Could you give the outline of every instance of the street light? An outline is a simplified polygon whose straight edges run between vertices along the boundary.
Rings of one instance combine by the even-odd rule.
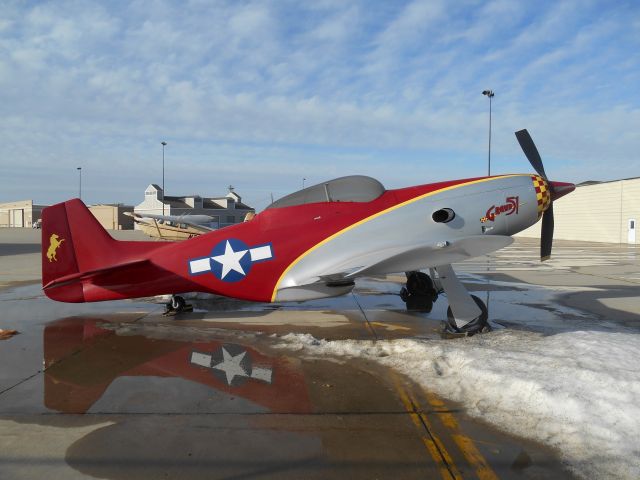
[[[302,189],[306,188],[305,187],[305,184],[306,178],[303,178],[302,181]]]
[[[168,143],[164,141],[161,142],[162,148],[162,195],[163,211],[162,213],[164,216],[165,212],[165,204],[164,200],[165,188],[165,166],[164,168],[165,162],[165,147]]]
[[[79,172],[79,198],[82,199],[82,167],[77,167],[77,169]]]
[[[489,116],[489,132],[488,155],[488,176],[492,175],[491,174],[491,118],[492,116],[491,101],[494,96],[494,92],[491,90],[485,90],[481,93],[488,97],[490,105]]]

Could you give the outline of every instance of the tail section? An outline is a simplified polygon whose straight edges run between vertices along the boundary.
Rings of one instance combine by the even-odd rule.
[[[71,283],[48,290],[46,287],[62,279],[74,277],[81,273],[99,269],[110,263],[112,259],[108,258],[115,253],[117,241],[112,238],[80,200],[76,199],[54,205],[43,210],[42,219],[42,282],[47,296],[56,300],[70,302],[84,302],[83,288],[80,282]]]
[[[149,257],[158,250],[171,247],[172,242],[117,241],[103,228],[94,216],[78,198],[43,209],[42,220],[42,275],[44,292],[50,299],[66,302],[91,302],[149,296],[168,293],[192,291],[198,287],[171,271],[159,268],[152,263]]]

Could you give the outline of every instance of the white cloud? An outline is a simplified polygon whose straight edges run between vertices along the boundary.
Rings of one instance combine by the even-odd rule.
[[[109,4],[65,2],[32,6],[19,4],[7,9],[0,31],[0,142],[12,169],[46,168],[53,160],[61,171],[83,161],[105,172],[135,156],[140,164],[152,157],[160,139],[168,140],[175,155],[180,155],[183,170],[205,168],[199,159],[224,157],[225,165],[241,165],[249,184],[259,185],[273,164],[272,188],[285,190],[302,171],[324,180],[328,174],[361,173],[379,175],[384,182],[411,184],[417,175],[426,181],[480,174],[475,165],[486,153],[487,104],[480,92],[486,88],[495,89],[493,143],[497,166],[527,170],[512,132],[526,125],[543,145],[552,171],[562,173],[568,181],[588,176],[634,176],[640,140],[631,125],[639,125],[640,99],[637,89],[640,67],[627,46],[638,29],[633,15],[586,5],[575,15],[576,4],[567,2],[536,8],[498,0],[485,4],[449,4],[417,1],[399,5],[327,2],[299,6],[277,2],[134,2],[119,10]],[[146,187],[145,169],[128,170]],[[602,173],[601,162],[605,157],[615,164]],[[8,186],[0,182],[0,192],[5,196]],[[39,191],[54,188],[41,184]]]

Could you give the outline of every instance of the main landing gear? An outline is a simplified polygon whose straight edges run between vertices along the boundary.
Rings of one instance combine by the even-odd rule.
[[[165,308],[164,315],[167,316],[174,315],[178,313],[187,312],[193,311],[193,306],[186,303],[185,299],[181,296],[177,295],[172,295],[170,301],[165,304]]]
[[[462,326],[458,326],[453,314],[451,307],[449,306],[447,310],[447,321],[444,330],[447,333],[455,335],[470,336],[476,333],[485,333],[492,330],[488,322],[488,311],[484,302],[478,297],[474,295],[470,295],[470,298],[473,299],[477,306],[481,310],[481,314]]]
[[[407,278],[406,284],[402,288],[400,292],[400,297],[406,304],[408,310],[425,312],[427,313],[431,311],[434,303],[437,300],[439,293],[436,289],[430,276],[423,272],[419,271],[411,271],[405,273]]]
[[[481,299],[474,295],[470,295],[456,276],[454,271],[450,265],[444,265],[429,270],[431,275],[418,271],[406,272],[407,281],[400,293],[401,298],[406,304],[408,310],[430,312],[440,293],[444,292],[447,296],[450,304],[447,310],[447,320],[444,324],[444,333],[451,336],[469,336],[479,333],[490,331],[487,307]]]

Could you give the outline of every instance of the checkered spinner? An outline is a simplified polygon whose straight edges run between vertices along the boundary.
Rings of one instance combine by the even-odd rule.
[[[537,207],[538,219],[542,216],[543,212],[547,210],[551,202],[551,197],[548,184],[543,178],[537,175],[533,175],[531,176],[536,194],[537,200]]]

